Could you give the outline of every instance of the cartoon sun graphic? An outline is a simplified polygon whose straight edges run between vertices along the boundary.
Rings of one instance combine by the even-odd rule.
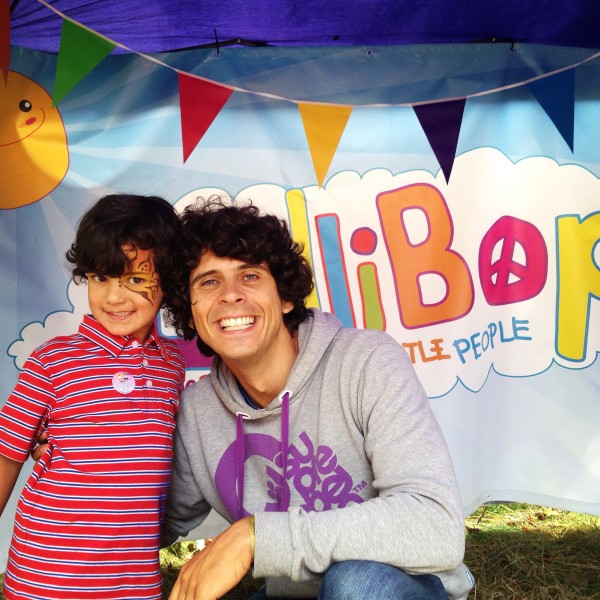
[[[0,77],[0,166],[0,209],[12,209],[36,202],[54,190],[63,179],[68,169],[69,156],[65,129],[58,109],[52,106],[51,96],[32,79],[10,70],[5,84],[4,77]]]

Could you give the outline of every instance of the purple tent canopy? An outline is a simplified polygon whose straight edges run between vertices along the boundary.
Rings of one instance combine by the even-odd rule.
[[[543,1],[503,0],[426,0],[418,3],[399,0],[236,0],[149,0],[136,2],[120,0],[50,0],[48,3],[67,16],[97,32],[137,52],[160,52],[209,45],[342,46],[422,44],[464,42],[511,42],[595,48],[600,47],[600,2],[596,0],[547,0]],[[51,10],[36,0],[11,0],[11,43],[27,48],[54,52],[58,51],[62,19]]]

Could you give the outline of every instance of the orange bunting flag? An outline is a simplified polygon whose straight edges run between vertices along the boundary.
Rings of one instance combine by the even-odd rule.
[[[179,94],[184,164],[206,132],[233,92],[232,89],[179,72]]]
[[[334,105],[323,105],[311,103],[299,103],[299,108],[319,187],[321,188],[352,110],[352,106]]]
[[[0,69],[4,77],[5,85],[7,82],[10,58],[10,5],[9,0],[0,0]]]
[[[64,18],[62,26],[60,45],[54,84],[52,106],[56,106],[61,99],[69,92],[109,54],[117,46],[113,42]]]

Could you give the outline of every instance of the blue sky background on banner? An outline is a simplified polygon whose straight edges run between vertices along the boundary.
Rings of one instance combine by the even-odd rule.
[[[17,375],[14,358],[6,352],[26,326],[71,309],[64,257],[81,214],[98,196],[115,191],[163,195],[174,203],[199,188],[218,188],[234,197],[254,185],[265,184],[301,189],[315,185],[315,176],[300,115],[294,103],[261,95],[270,94],[284,98],[355,105],[328,172],[328,179],[348,171],[362,176],[373,170],[386,169],[393,175],[419,170],[435,176],[440,168],[410,104],[442,98],[458,98],[511,85],[585,60],[595,52],[585,49],[499,44],[428,46],[287,49],[283,48],[226,49],[163,54],[159,59],[175,68],[257,93],[235,92],[184,165],[182,155],[177,72],[136,55],[114,55],[101,62],[59,105],[67,134],[70,156],[69,170],[60,185],[41,201],[17,209],[0,211],[0,243],[2,327],[0,333],[3,398],[9,394]],[[466,391],[461,385],[431,401],[451,446],[467,512],[488,499],[525,500],[600,513],[600,439],[592,424],[600,422],[600,378],[597,359],[582,371],[555,365],[530,379],[532,384],[523,389],[518,378],[501,377],[492,371],[478,394]],[[596,59],[575,68],[575,141],[573,153],[528,89],[522,85],[467,100],[457,151],[457,158],[475,150],[493,147],[514,163],[529,157],[550,157],[560,165],[576,165],[600,179],[600,59]],[[51,93],[57,56],[12,47],[10,69],[31,78]],[[477,184],[478,201],[486,202],[486,189]],[[540,473],[551,447],[553,459]],[[580,469],[584,457],[588,457],[586,470]]]

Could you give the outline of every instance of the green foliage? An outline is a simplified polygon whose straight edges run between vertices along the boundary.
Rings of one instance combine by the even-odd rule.
[[[160,550],[160,554],[161,570],[163,578],[163,599],[168,600],[168,596],[177,578],[180,569],[193,555],[199,549],[195,541],[187,541],[175,544],[167,548]]]

